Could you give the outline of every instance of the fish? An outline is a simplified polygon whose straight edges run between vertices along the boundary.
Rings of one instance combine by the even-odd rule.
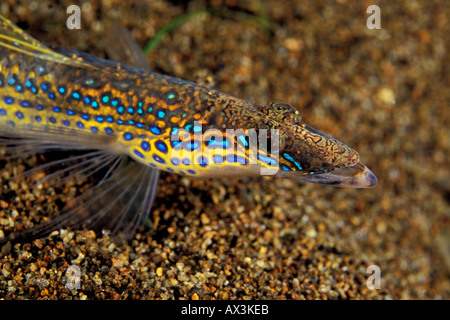
[[[155,198],[160,171],[200,178],[258,176],[265,175],[339,187],[372,188],[377,185],[377,178],[360,160],[359,154],[344,143],[306,124],[298,110],[289,104],[272,100],[263,106],[186,80],[151,71],[138,46],[124,28],[116,27],[108,55],[112,60],[102,59],[77,50],[71,50],[55,45],[47,45],[35,39],[0,14],[0,148],[0,160],[20,159],[37,153],[68,152],[68,156],[38,165],[17,175],[24,177],[43,171],[48,173],[37,184],[66,181],[75,177],[88,178],[100,173],[101,177],[93,186],[82,192],[70,206],[63,208],[57,217],[31,228],[5,236],[0,242],[40,237],[62,227],[99,226],[113,235],[122,234],[130,238],[148,217]]]

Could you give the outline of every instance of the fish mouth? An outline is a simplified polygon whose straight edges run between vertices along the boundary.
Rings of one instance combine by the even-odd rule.
[[[370,169],[363,164],[359,162],[357,164],[334,170],[330,172],[322,173],[305,176],[289,177],[296,179],[307,182],[333,186],[337,187],[356,188],[373,188],[377,186],[378,182],[377,178],[370,170]]]
[[[324,174],[330,176],[326,178],[330,180],[334,186],[340,187],[359,188],[373,188],[377,186],[378,182],[377,178],[371,171],[368,167],[361,163],[357,163],[356,165],[334,170],[334,171]]]

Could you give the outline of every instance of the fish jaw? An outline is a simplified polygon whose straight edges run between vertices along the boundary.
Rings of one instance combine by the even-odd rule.
[[[295,172],[287,172],[279,171],[277,175],[279,177],[288,178],[313,183],[337,187],[356,188],[373,188],[377,186],[378,180],[368,167],[359,162],[352,166],[336,169],[330,172],[307,175],[296,175]]]

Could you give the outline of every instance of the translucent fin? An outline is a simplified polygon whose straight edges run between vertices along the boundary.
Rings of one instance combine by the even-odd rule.
[[[10,21],[1,15],[0,16],[0,46],[19,52],[36,57],[40,59],[46,60],[58,63],[66,64],[78,67],[96,68],[78,58],[71,58],[55,52],[30,36]]]
[[[69,179],[87,179],[95,175],[96,184],[67,204],[56,218],[27,230],[11,234],[0,240],[0,245],[8,241],[26,241],[43,236],[62,227],[85,227],[106,230],[113,236],[123,236],[127,238],[133,236],[140,223],[146,220],[149,214],[156,194],[159,171],[135,162],[114,149],[114,140],[107,136],[98,135],[94,137],[88,132],[84,133],[79,130],[75,133],[63,128],[49,129],[45,132],[31,128],[22,128],[18,130],[10,130],[9,126],[0,126],[0,159],[5,160],[24,159],[38,153],[54,154],[54,151],[69,151],[76,154],[47,162],[17,175],[16,178],[27,178],[38,172],[47,172],[48,174],[38,180],[35,184],[65,182]],[[7,20],[0,16],[0,46],[16,46],[16,50],[28,50],[27,54],[42,55],[53,61],[58,55],[27,35]],[[115,56],[123,63],[148,68],[145,58],[139,50],[134,52],[138,44],[131,45],[132,39],[125,29],[117,28],[118,34],[110,39],[115,43],[122,43],[122,48],[127,48],[127,53]],[[60,55],[65,60],[66,56]]]
[[[25,158],[32,155],[51,151],[84,150],[88,151],[97,150],[104,153],[117,153],[114,147],[114,140],[109,137],[94,136],[80,132],[75,134],[66,129],[67,132],[57,130],[57,132],[43,132],[39,129],[11,130],[0,125],[0,159],[5,160],[11,160],[19,158]]]
[[[112,22],[109,26],[106,32],[106,37],[107,43],[106,50],[108,55],[110,59],[123,64],[136,67],[138,68],[150,70],[146,58],[143,54],[138,44],[134,40],[131,35],[129,31],[120,25],[116,22]]]
[[[93,172],[91,168],[90,174],[103,170],[103,178],[95,185],[68,203],[57,217],[30,229],[11,234],[0,240],[0,245],[8,241],[28,241],[45,235],[54,230],[64,227],[71,227],[75,228],[86,227],[109,232],[113,237],[118,236],[128,239],[133,236],[140,224],[147,219],[156,193],[159,172],[135,162],[124,155],[118,156],[94,151],[86,155],[87,159],[97,158],[98,166]],[[60,163],[56,161],[33,168],[33,171],[43,170],[72,161],[79,160],[81,156],[62,159]],[[67,168],[51,172],[51,181],[56,181],[67,176]],[[77,169],[92,167],[93,161],[89,160],[78,164],[73,168]],[[37,182],[48,181],[50,178],[47,176]]]

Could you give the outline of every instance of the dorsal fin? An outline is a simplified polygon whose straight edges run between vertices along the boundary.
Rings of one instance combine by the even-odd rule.
[[[117,21],[112,21],[107,27],[105,33],[106,40],[108,44],[105,49],[110,60],[129,66],[132,66],[136,68],[150,70],[147,60],[141,49],[132,37],[131,33],[124,27],[120,25]]]
[[[83,67],[96,68],[85,62],[80,58],[71,58],[55,52],[27,34],[13,23],[1,15],[0,16],[0,46],[25,54],[30,55],[37,58],[78,67]]]

